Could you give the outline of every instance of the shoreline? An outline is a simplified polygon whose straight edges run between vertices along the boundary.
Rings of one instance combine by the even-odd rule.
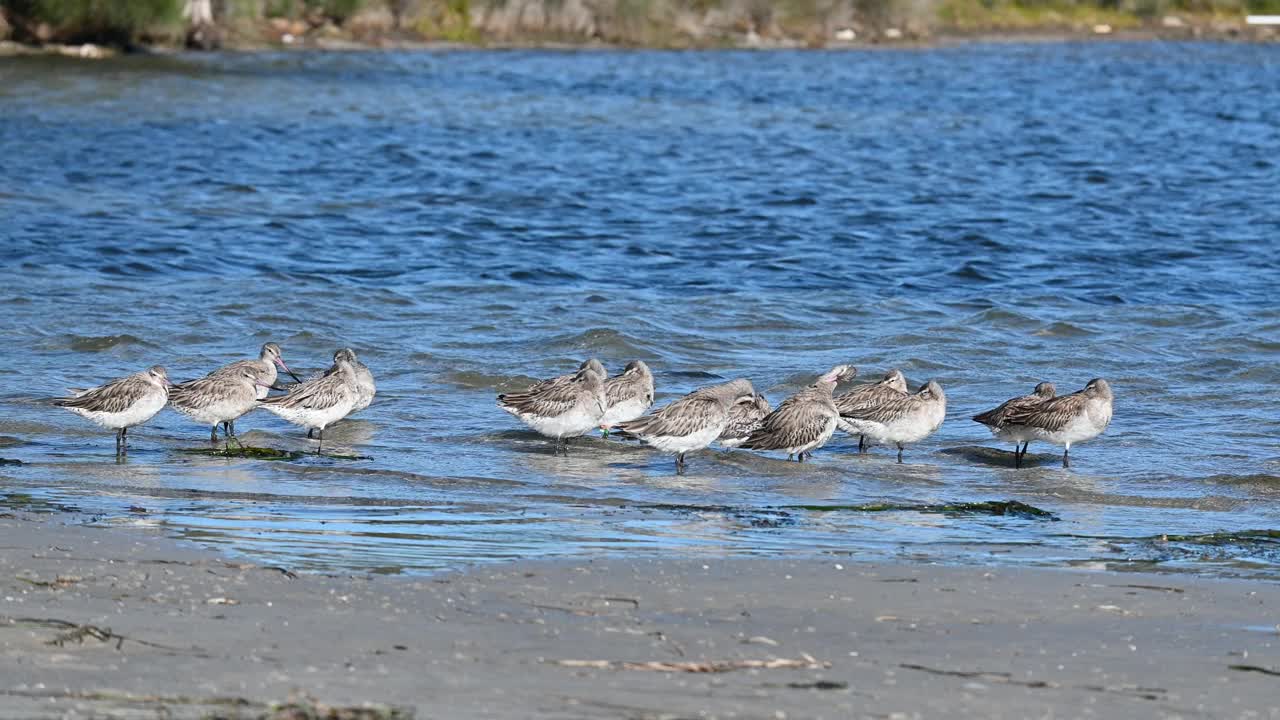
[[[1075,717],[1280,717],[1280,586],[1267,582],[1060,569],[984,568],[781,559],[612,559],[518,562],[426,577],[305,574],[228,560],[216,552],[135,528],[80,527],[72,515],[16,512],[0,516],[0,717],[301,717],[291,698],[322,717],[369,718],[417,717],[486,718],[565,717]]]
[[[382,38],[371,40],[337,37],[302,38],[291,42],[243,41],[228,42],[218,51],[245,54],[286,51],[351,52],[395,51],[406,52],[507,51],[535,50],[575,52],[606,51],[666,51],[670,52],[759,51],[817,51],[924,50],[989,44],[1074,43],[1099,42],[1234,42],[1263,44],[1280,41],[1280,35],[1274,27],[1264,26],[1222,29],[1198,25],[1188,25],[1176,28],[1081,29],[1077,30],[1049,27],[1043,29],[948,31],[921,37],[824,42],[820,45],[809,45],[794,39],[774,39],[751,42],[710,43],[682,45],[650,45],[584,40],[580,42],[541,39],[465,42]],[[141,45],[126,49],[97,44],[34,43],[0,40],[0,57],[61,56],[85,59],[104,59],[121,56],[167,56],[208,53],[204,51],[169,45]]]

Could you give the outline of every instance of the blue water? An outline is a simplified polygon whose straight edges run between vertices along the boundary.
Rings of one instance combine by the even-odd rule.
[[[428,571],[512,558],[637,553],[678,556],[831,555],[856,559],[1135,568],[1280,578],[1280,538],[1253,532],[1280,530],[1280,368],[1280,46],[1149,42],[1013,45],[870,52],[623,52],[281,53],[132,58],[95,62],[28,57],[0,61],[0,455],[25,464],[0,466],[0,495],[13,507],[74,506],[98,524],[148,524],[252,559],[308,570]],[[655,369],[660,403],[706,383],[747,375],[775,404],[836,362],[853,362],[867,379],[899,366],[914,385],[935,378],[948,390],[948,421],[897,465],[884,448],[863,456],[840,434],[805,466],[771,455],[713,450],[690,457],[689,475],[674,477],[672,459],[619,440],[581,440],[566,459],[493,405],[493,394],[569,370],[594,355],[614,371],[638,357]],[[41,400],[162,362],[180,380],[255,353],[269,339],[282,344],[286,361],[307,371],[324,367],[336,347],[353,346],[379,380],[374,406],[325,434],[334,451],[369,458],[274,462],[206,457],[182,451],[208,446],[208,432],[168,410],[132,433],[128,462],[115,464],[112,436]],[[1035,468],[1014,471],[1008,450],[968,417],[1047,379],[1068,392],[1099,375],[1116,391],[1115,421],[1101,438],[1073,449],[1069,471],[1049,445],[1033,446]],[[314,448],[299,429],[258,411],[236,425],[247,444],[293,450]],[[936,511],[918,506],[1012,499],[1058,517]]]

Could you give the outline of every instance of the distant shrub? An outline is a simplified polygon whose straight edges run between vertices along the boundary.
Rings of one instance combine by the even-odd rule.
[[[333,20],[336,24],[340,25],[360,10],[364,0],[308,0],[308,4],[319,8],[324,15]]]
[[[465,43],[478,41],[479,35],[471,24],[469,0],[435,0],[423,4],[419,11],[419,16],[413,29],[422,36],[437,40]]]
[[[53,36],[71,41],[92,41],[114,44],[125,44],[135,41],[141,34],[158,25],[178,21],[181,10],[181,0],[0,0],[11,16],[27,28],[41,24],[47,25]]]
[[[267,17],[297,18],[306,15],[318,15],[327,18],[340,25],[360,10],[365,3],[365,0],[264,0],[262,7],[262,14]]]

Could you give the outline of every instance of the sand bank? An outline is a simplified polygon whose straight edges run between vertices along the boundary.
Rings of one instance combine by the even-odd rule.
[[[821,560],[610,560],[518,563],[434,577],[315,576],[241,563],[137,529],[81,527],[68,515],[18,514],[0,520],[0,717],[292,717],[277,705],[302,696],[334,708],[370,705],[363,717],[488,718],[1280,717],[1280,588],[1266,583],[1103,572],[845,564]]]

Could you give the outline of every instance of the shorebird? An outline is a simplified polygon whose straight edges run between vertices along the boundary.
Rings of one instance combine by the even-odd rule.
[[[228,450],[234,433],[233,421],[256,407],[258,392],[268,386],[260,380],[258,371],[252,367],[242,366],[233,371],[212,373],[202,378],[178,384],[169,392],[169,401],[175,410],[197,422],[211,427],[211,443],[217,443],[217,425],[223,424]]]
[[[654,401],[654,379],[648,367],[643,361],[636,360],[627,364],[623,372],[619,375],[607,379],[603,385],[607,402],[606,410],[599,423],[602,433],[607,437],[609,430],[617,424],[638,418],[650,408]]]
[[[584,362],[575,373],[541,381],[520,392],[497,395],[497,405],[519,419],[537,432],[554,440],[553,454],[568,453],[568,439],[582,435],[600,425],[607,406],[604,388],[606,373],[602,365],[593,358]]]
[[[880,381],[862,385],[834,398],[834,402],[841,415],[849,414],[855,415],[869,407],[907,395],[907,383],[901,371],[894,369],[885,373]],[[838,425],[846,433],[859,435],[858,452],[862,453],[866,452],[865,436],[846,420],[842,417]]]
[[[850,365],[837,365],[821,376],[812,384],[783,401],[779,406],[761,421],[761,425],[740,446],[745,448],[760,450],[782,450],[787,452],[789,461],[794,456],[798,462],[803,462],[812,451],[824,445],[830,438],[837,426],[840,415],[835,406],[832,395],[837,383],[851,379],[856,375],[856,368]]]
[[[313,430],[317,431],[318,437],[317,455],[321,452],[324,428],[348,415],[356,405],[358,398],[355,388],[355,369],[345,356],[335,358],[336,371],[316,379],[302,382],[287,394],[264,398],[259,401],[259,406],[294,424],[308,428],[308,438]]]
[[[676,454],[676,474],[684,473],[686,453],[707,447],[720,436],[729,421],[731,407],[740,400],[755,397],[754,389],[747,379],[737,379],[729,382],[696,390],[652,413],[617,425],[619,429],[662,451]]]
[[[763,420],[772,410],[770,403],[763,395],[756,393],[753,397],[741,399],[730,408],[728,423],[718,439],[720,445],[725,448],[735,448],[739,446],[757,429],[761,426]]]
[[[257,395],[259,400],[267,396],[267,388],[276,384],[277,376],[277,366],[290,374],[297,382],[302,383],[301,379],[284,363],[280,346],[273,342],[267,342],[262,346],[259,358],[255,360],[244,360],[236,361],[215,370],[210,375],[222,373],[235,374],[242,368],[252,368],[257,374],[258,380],[268,386],[258,388]]]
[[[376,393],[376,387],[372,373],[367,366],[358,360],[354,351],[349,348],[343,348],[335,352],[333,365],[325,371],[321,377],[336,374],[339,370],[339,359],[345,359],[352,367],[354,380],[352,388],[356,393],[357,399],[355,405],[350,414],[358,412],[368,407],[371,403]]]
[[[116,430],[116,453],[119,457],[127,454],[127,429],[147,422],[168,403],[170,382],[165,369],[160,366],[153,366],[147,370],[114,380],[100,386],[80,391],[73,397],[57,399],[55,403],[105,428]]]
[[[1097,378],[1089,381],[1083,389],[1074,393],[1049,399],[1037,405],[1008,413],[1005,419],[1005,425],[1014,428],[1027,428],[1036,439],[1064,446],[1063,467],[1069,468],[1069,452],[1071,445],[1095,438],[1105,430],[1111,421],[1113,406],[1113,394],[1106,379]]]
[[[1035,438],[1035,430],[1025,425],[1008,425],[1008,418],[1011,414],[1036,407],[1055,396],[1057,390],[1051,382],[1041,382],[1035,386],[1033,393],[1010,399],[993,409],[974,416],[973,420],[986,426],[998,439],[1015,442],[1015,468],[1020,468],[1022,460],[1025,456],[1029,442]]]
[[[931,380],[913,394],[904,394],[898,397],[886,395],[882,401],[846,411],[841,416],[842,422],[850,427],[851,431],[866,436],[873,443],[894,443],[898,450],[897,459],[900,464],[903,460],[904,445],[918,441],[933,433],[945,420],[946,400],[942,387],[935,381]]]

